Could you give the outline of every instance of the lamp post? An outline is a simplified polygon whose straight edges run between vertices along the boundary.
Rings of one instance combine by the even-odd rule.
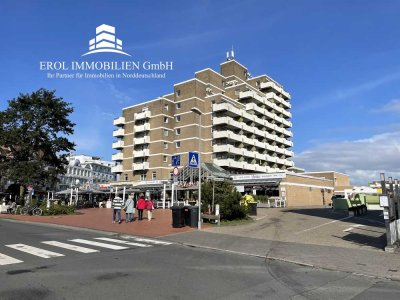
[[[201,230],[201,128],[202,124],[201,119],[201,115],[204,113],[197,108],[195,107],[190,110],[199,116],[199,121],[198,144],[198,149],[199,147],[198,154],[198,172],[199,170],[198,177],[198,200],[199,204],[198,223],[198,230]]]
[[[80,180],[78,179],[76,179],[76,192],[75,205],[79,204],[78,203],[78,199],[79,187]]]

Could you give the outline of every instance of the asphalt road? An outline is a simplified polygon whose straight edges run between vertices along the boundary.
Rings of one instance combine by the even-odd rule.
[[[322,270],[249,256],[232,254],[204,249],[187,247],[177,244],[162,244],[153,239],[144,240],[110,235],[105,233],[66,229],[0,220],[0,299],[199,299],[360,299],[400,299],[400,283],[360,276],[351,275],[347,273]],[[123,247],[124,249],[110,249],[102,247]],[[121,242],[106,240],[98,238],[115,239]],[[89,252],[83,253],[76,250]]]

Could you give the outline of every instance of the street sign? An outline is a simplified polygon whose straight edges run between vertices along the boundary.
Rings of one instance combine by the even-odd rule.
[[[172,161],[171,165],[175,167],[178,166],[180,166],[180,155],[173,155],[172,157]]]
[[[189,167],[196,168],[200,167],[199,166],[199,153],[197,152],[189,152],[188,160],[189,162]]]
[[[173,171],[173,175],[176,176],[180,175],[179,174],[179,170],[178,167],[174,167]]]

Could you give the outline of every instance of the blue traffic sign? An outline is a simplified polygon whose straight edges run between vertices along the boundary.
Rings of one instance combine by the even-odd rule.
[[[174,166],[180,166],[180,155],[173,155],[172,157],[172,161],[171,165]]]
[[[197,152],[189,152],[189,155],[188,159],[189,163],[189,167],[198,168],[199,166],[199,153]]]

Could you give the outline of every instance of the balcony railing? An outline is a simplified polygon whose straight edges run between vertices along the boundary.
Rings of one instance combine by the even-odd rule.
[[[114,173],[122,173],[123,171],[123,166],[121,165],[116,165],[118,166],[114,166],[111,168],[111,172]]]
[[[125,123],[125,117],[120,116],[122,117],[115,118],[113,122],[113,125],[116,126],[123,126]]]
[[[142,157],[149,156],[149,149],[145,149],[143,150],[137,151],[133,151],[133,157]]]
[[[135,125],[134,127],[134,131],[136,132],[149,131],[150,129],[150,124],[148,123],[141,125]]]
[[[122,161],[123,159],[123,153],[121,152],[119,153],[117,153],[112,155],[112,160],[115,161]]]
[[[134,144],[137,145],[150,143],[150,136],[143,136],[145,137],[138,138],[134,138]]]
[[[121,129],[114,130],[113,133],[113,137],[120,137],[124,136],[125,132],[123,128],[119,128]]]
[[[134,171],[143,170],[149,169],[149,162],[143,162],[141,163],[133,163],[132,167]]]
[[[135,113],[134,116],[135,121],[137,120],[146,119],[151,117],[151,113],[148,109],[147,111],[144,111],[139,113]]]
[[[124,146],[124,141],[116,141],[118,142],[114,142],[112,145],[112,148],[115,149],[122,149]]]

